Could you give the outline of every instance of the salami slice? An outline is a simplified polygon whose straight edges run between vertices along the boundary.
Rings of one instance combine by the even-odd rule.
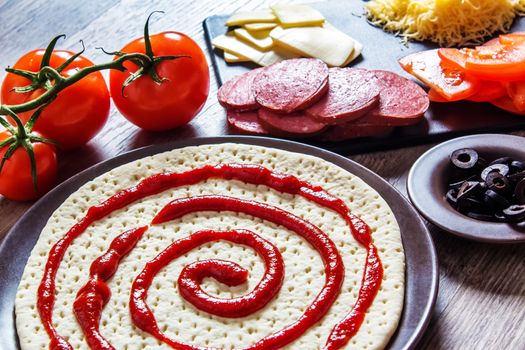
[[[290,59],[265,67],[258,76],[254,84],[255,96],[257,103],[261,106],[272,111],[285,114],[305,109],[313,104],[326,94],[328,87],[328,68],[326,64],[318,59],[304,58]]]
[[[253,88],[253,84],[255,79],[261,70],[261,68],[257,68],[241,75],[232,78],[222,85],[218,92],[218,100],[221,105],[228,110],[239,111],[248,111],[255,110],[259,107],[256,102]]]
[[[387,135],[393,131],[394,127],[388,126],[382,126],[366,124],[359,124],[355,122],[348,123],[331,126],[322,134],[317,136],[317,139],[324,142],[337,142],[352,139],[366,137],[378,137]]]
[[[268,132],[261,124],[258,119],[258,115],[257,111],[242,112],[234,111],[227,111],[227,119],[229,124],[237,130],[242,132],[251,134],[264,135],[268,134]]]
[[[258,117],[260,122],[266,130],[268,130],[272,135],[288,137],[309,137],[318,134],[327,128],[325,127],[327,126],[314,120],[310,117],[302,112],[296,112],[284,115],[262,108],[258,110]]]
[[[429,106],[429,100],[428,95],[418,84],[395,73],[387,71],[376,70],[371,72],[377,77],[380,92],[379,101],[379,105],[358,121],[362,123],[377,124],[392,126],[403,126],[415,124],[424,118],[424,114]]]
[[[329,89],[327,95],[321,99],[318,103],[307,109],[306,113],[318,121],[327,124],[335,125],[358,119],[377,106],[379,99],[379,86],[375,74],[370,71],[364,69],[342,68],[331,68],[329,71]]]

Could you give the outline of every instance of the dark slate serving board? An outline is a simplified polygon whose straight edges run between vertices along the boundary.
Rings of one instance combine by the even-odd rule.
[[[434,142],[466,134],[489,132],[507,132],[513,130],[525,129],[525,117],[516,116],[503,111],[487,103],[463,102],[441,104],[433,102],[425,116],[425,120],[414,126],[398,128],[390,135],[379,138],[367,138],[334,143],[324,143],[302,140],[308,143],[343,154],[350,154]],[[430,43],[410,43],[406,45],[397,37],[369,24],[363,14],[363,1],[349,0],[345,1],[333,1],[310,4],[322,12],[329,22],[339,29],[355,38],[364,44],[362,56],[351,64],[351,66],[372,69],[380,69],[393,71],[407,77],[411,77],[401,69],[397,62],[398,58],[416,52],[437,47]],[[211,53],[211,58],[219,85],[232,77],[255,67],[253,64],[231,64],[224,62],[221,50],[212,50],[211,41],[214,37],[225,33],[227,29],[224,24],[229,15],[207,17],[203,24],[207,43]],[[513,27],[513,31],[525,31],[525,19],[518,19]]]

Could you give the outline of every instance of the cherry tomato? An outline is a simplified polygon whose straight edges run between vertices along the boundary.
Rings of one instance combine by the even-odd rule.
[[[58,142],[61,148],[70,149],[78,147],[86,143],[96,135],[103,127],[109,115],[110,105],[109,93],[101,72],[94,72],[59,93],[56,99],[49,104],[43,111],[33,129]],[[30,80],[14,74],[8,73],[3,81],[1,89],[1,100],[3,104],[13,105],[25,103],[43,94],[45,90],[41,88],[27,93],[18,93],[11,90],[16,87],[21,87],[30,84]],[[39,71],[40,66],[45,50],[34,50],[21,57],[13,68],[35,72]],[[73,61],[60,75],[67,77],[73,74],[81,68],[92,66],[93,62],[81,56]],[[50,61],[50,67],[57,68],[75,54],[68,51],[55,50],[52,54]],[[19,114],[24,124],[29,119],[33,111]]]
[[[37,182],[38,194],[34,188],[31,172],[31,165],[29,156],[23,147],[17,148],[8,160],[6,160],[0,174],[0,194],[11,200],[23,201],[35,199],[50,190],[56,182],[57,172],[57,159],[55,149],[52,145],[39,142],[32,142],[36,162]],[[10,137],[11,133],[7,130],[0,133],[0,142]],[[0,149],[0,158],[2,158],[10,146],[5,146]]]
[[[126,79],[139,68],[133,62],[125,62],[128,71],[122,72],[113,69],[110,74],[110,89],[113,100],[117,108],[129,121],[143,129],[156,131],[172,129],[187,123],[201,110],[207,98],[209,90],[209,69],[203,51],[192,39],[183,34],[175,32],[164,32],[150,36],[154,56],[186,55],[192,58],[185,57],[159,62],[155,68],[159,76],[163,80],[160,84],[155,82],[148,73],[129,84],[122,92],[122,87]],[[129,43],[119,51],[128,53],[135,52],[145,53],[145,42],[143,37]]]
[[[449,64],[445,61],[442,61],[437,50],[428,50],[409,55],[399,60],[400,64],[404,70],[413,75],[422,81],[441,96],[448,100],[461,100],[473,95],[477,90],[477,81],[465,74],[463,70],[456,65]]]

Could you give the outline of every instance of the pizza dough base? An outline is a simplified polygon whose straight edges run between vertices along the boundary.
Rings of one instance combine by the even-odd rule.
[[[108,282],[113,294],[102,313],[101,332],[117,349],[166,349],[170,348],[132,325],[128,307],[130,284],[146,263],[173,241],[202,229],[249,229],[274,243],[281,250],[285,263],[285,280],[279,293],[265,308],[247,317],[235,319],[220,318],[198,310],[179,296],[176,281],[183,266],[194,261],[211,258],[232,260],[250,271],[249,282],[244,286],[228,287],[210,279],[203,281],[203,288],[211,294],[226,298],[243,295],[254,288],[263,274],[264,264],[254,251],[247,247],[221,242],[204,245],[170,264],[157,275],[149,291],[147,300],[155,315],[160,328],[167,335],[186,344],[228,349],[245,347],[278,330],[297,319],[320,291],[324,283],[324,266],[319,255],[302,237],[281,227],[246,215],[229,212],[199,212],[161,225],[151,226],[128,256],[123,259],[115,275]],[[370,225],[385,270],[381,288],[357,335],[352,338],[345,349],[383,349],[397,328],[403,305],[404,287],[404,256],[399,227],[389,207],[379,194],[359,178],[333,164],[316,157],[258,146],[225,143],[178,149],[138,160],[113,169],[80,187],[51,216],[29,258],[16,297],[16,324],[22,350],[48,349],[49,339],[41,323],[36,306],[36,295],[49,249],[88,209],[123,188],[132,186],[142,179],[159,172],[180,172],[208,164],[229,163],[259,164],[279,172],[290,174],[322,187],[345,201],[350,208]],[[291,212],[315,224],[327,233],[339,248],[346,270],[343,287],[337,300],[323,320],[307,331],[304,335],[283,349],[322,349],[334,325],[350,311],[357,297],[365,264],[366,250],[354,240],[345,222],[334,212],[318,206],[300,197],[281,193],[264,186],[257,186],[235,181],[213,179],[197,185],[173,189],[141,200],[96,222],[74,241],[65,255],[56,277],[56,299],[53,316],[58,332],[70,342],[74,349],[89,349],[72,311],[72,305],[78,290],[87,280],[91,262],[106,251],[112,239],[126,230],[149,224],[158,210],[175,198],[208,194],[219,194],[265,202]]]

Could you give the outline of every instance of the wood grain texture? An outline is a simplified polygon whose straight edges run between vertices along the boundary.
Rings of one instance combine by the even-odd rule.
[[[523,245],[500,246],[471,242],[453,237],[429,225],[438,250],[440,261],[440,292],[432,321],[418,348],[432,350],[467,349],[525,349],[525,263]],[[94,48],[100,45],[110,50],[118,49],[133,38],[142,35],[143,23],[148,13],[154,10],[163,10],[167,13],[152,20],[152,32],[171,30],[181,31],[191,36],[205,49],[202,22],[207,16],[232,12],[240,8],[254,8],[265,6],[269,1],[257,0],[168,0],[147,2],[138,0],[51,1],[13,0],[0,0],[0,35],[2,46],[0,61],[1,66],[11,65],[28,50],[44,46],[55,34],[64,33],[69,36],[57,47],[65,49],[79,49],[79,39],[85,40],[87,48],[86,55],[96,62],[104,62],[108,57]],[[220,135],[226,131],[226,123],[209,122],[218,119],[225,120],[225,115],[215,98],[217,88],[212,69],[210,98],[198,117],[189,125],[178,130],[162,133],[152,133],[141,131],[129,123],[112,107],[110,120],[101,133],[82,149],[60,156],[60,181],[100,161],[142,146],[201,135]],[[406,195],[406,177],[413,162],[432,145],[426,145],[392,151],[359,155],[352,158],[382,176]],[[30,207],[31,203],[16,203],[0,198],[0,240],[17,219]],[[5,75],[1,71],[0,80]]]

